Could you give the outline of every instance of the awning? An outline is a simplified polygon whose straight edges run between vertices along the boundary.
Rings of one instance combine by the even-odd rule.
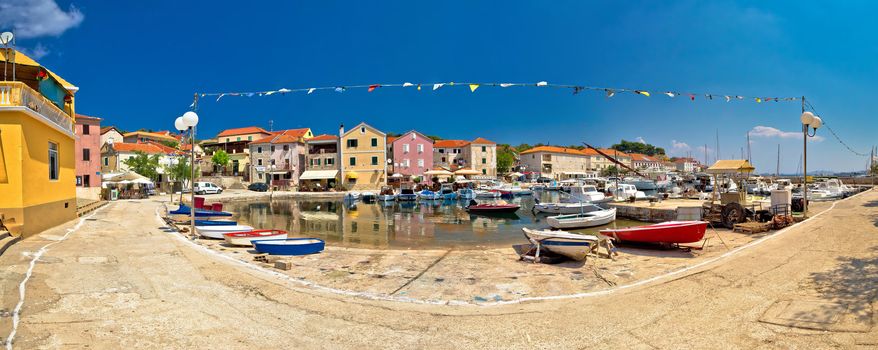
[[[707,169],[707,173],[712,174],[746,173],[754,172],[755,168],[754,166],[746,160],[718,160],[717,162]]]
[[[346,174],[346,178],[351,179],[358,179],[358,174],[352,171],[347,173]]]
[[[305,172],[298,178],[301,180],[310,180],[329,179],[335,179],[338,173],[338,170],[310,170]]]
[[[583,172],[562,172],[562,174],[567,175],[589,175],[589,173]]]
[[[464,169],[460,169],[454,172],[454,174],[459,175],[478,175],[482,173],[473,169],[469,169],[463,168]]]

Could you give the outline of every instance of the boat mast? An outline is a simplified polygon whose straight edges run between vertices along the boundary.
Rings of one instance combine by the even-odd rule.
[[[776,178],[779,177],[780,156],[780,144],[778,144],[777,158],[776,169]]]

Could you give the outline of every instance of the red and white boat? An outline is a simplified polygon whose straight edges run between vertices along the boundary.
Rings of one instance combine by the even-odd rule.
[[[278,239],[287,238],[288,234],[287,231],[270,229],[268,230],[257,230],[246,232],[238,232],[226,233],[223,236],[227,244],[238,246],[253,246],[252,241],[255,240]]]
[[[513,213],[517,211],[521,206],[514,204],[472,204],[468,206],[467,205],[466,210],[471,213]]]
[[[704,221],[671,221],[667,222],[643,226],[614,229],[605,229],[600,231],[601,234],[610,237],[623,241],[633,242],[674,244],[685,243],[694,243],[702,240],[705,234],[708,222]]]

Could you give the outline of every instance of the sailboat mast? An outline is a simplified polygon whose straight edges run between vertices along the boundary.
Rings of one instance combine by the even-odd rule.
[[[776,171],[776,177],[779,177],[780,158],[780,144],[778,144],[777,158]]]

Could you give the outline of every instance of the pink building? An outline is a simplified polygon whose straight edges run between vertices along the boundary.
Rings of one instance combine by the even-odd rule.
[[[75,141],[75,169],[76,175],[77,197],[92,199],[98,199],[102,182],[101,171],[101,135],[100,118],[76,114],[75,121],[75,131],[77,138]]]
[[[390,144],[390,151],[392,152],[393,172],[401,174],[407,177],[411,177],[420,176],[424,179],[423,173],[432,169],[433,161],[433,140],[425,135],[416,131],[412,130],[394,139]]]

